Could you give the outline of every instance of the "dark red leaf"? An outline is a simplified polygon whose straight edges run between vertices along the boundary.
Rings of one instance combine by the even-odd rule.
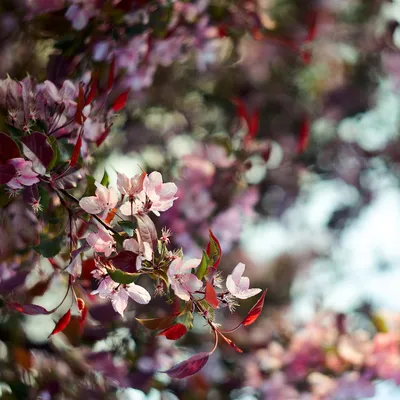
[[[96,141],[96,145],[99,146],[101,145],[108,136],[110,132],[111,128],[111,126],[107,128],[106,128],[104,132],[101,135]]]
[[[201,352],[178,364],[166,371],[161,371],[168,374],[171,378],[182,379],[193,375],[202,369],[207,362],[209,358],[209,353]]]
[[[137,255],[134,253],[130,251],[121,251],[119,254],[111,259],[109,259],[114,267],[122,270],[125,272],[133,273],[137,272],[136,263]]]
[[[231,99],[232,103],[236,106],[236,115],[240,118],[244,119],[247,125],[248,125],[249,117],[246,106],[242,99],[235,97]]]
[[[307,147],[309,140],[311,124],[310,118],[309,118],[307,114],[303,119],[301,125],[299,137],[297,149],[298,154],[300,154],[304,152]]]
[[[17,145],[11,137],[4,133],[0,132],[0,162],[1,164],[5,164],[8,160],[19,157],[20,153],[19,149]]]
[[[249,312],[246,317],[242,322],[241,325],[246,326],[253,324],[257,319],[261,313],[264,305],[264,301],[267,291],[266,289],[256,303]]]
[[[79,322],[80,332],[82,333],[84,326],[85,321],[87,316],[88,310],[83,299],[81,298],[77,298],[77,304],[78,308],[81,313],[81,317],[79,318]]]
[[[314,40],[315,40],[317,33],[318,12],[317,11],[313,11],[315,12],[312,12],[309,19],[308,32],[305,42],[310,42]]]
[[[224,341],[237,351],[239,353],[243,353],[243,350],[242,350],[237,346],[236,345],[233,341],[224,335],[220,332],[219,331],[220,336],[224,339]]]
[[[176,323],[178,324],[173,325],[170,327],[165,329],[156,335],[159,336],[165,336],[167,339],[172,340],[176,340],[180,338],[187,333],[187,329],[185,325],[180,323]]]
[[[219,304],[219,302],[214,288],[208,281],[206,282],[205,299],[210,306],[215,309],[216,308],[218,308]]]
[[[79,134],[79,135],[74,147],[70,162],[70,167],[73,168],[77,163],[79,157],[80,151],[82,144],[82,134]]]
[[[86,119],[84,115],[83,114],[83,109],[85,106],[85,95],[84,90],[81,83],[80,83],[79,88],[79,93],[78,98],[77,107],[75,115],[75,122],[80,125],[84,125],[83,124]]]
[[[97,89],[98,82],[98,78],[97,73],[92,73],[92,76],[90,84],[90,89],[87,97],[85,102],[85,106],[90,104],[93,100],[95,96]]]
[[[49,311],[43,307],[38,305],[32,304],[24,304],[24,305],[17,302],[9,302],[7,304],[10,309],[20,312],[27,315],[38,315],[51,314],[54,310]]]
[[[70,321],[71,319],[71,310],[68,310],[60,319],[56,324],[53,330],[48,337],[49,337],[60,332],[64,330]]]
[[[119,95],[111,107],[113,111],[118,112],[123,109],[127,101],[128,97],[130,91],[128,90]]]
[[[113,85],[115,76],[115,57],[113,57],[110,67],[108,77],[107,87],[107,91],[110,91]]]
[[[53,149],[47,140],[47,136],[39,132],[34,132],[30,135],[26,136],[21,139],[21,141],[39,160],[46,169],[53,159],[54,155],[54,151]],[[27,158],[31,158],[25,149],[24,151]]]
[[[213,264],[213,268],[218,268],[221,258],[222,254],[222,250],[219,242],[212,232],[213,231],[209,230],[209,242],[206,249],[206,252],[209,258],[212,260]]]
[[[257,135],[259,128],[259,121],[260,115],[258,110],[257,110],[249,117],[248,124],[248,137],[252,139]]]
[[[14,166],[10,164],[0,164],[0,184],[5,184],[7,183],[15,176],[16,170]]]

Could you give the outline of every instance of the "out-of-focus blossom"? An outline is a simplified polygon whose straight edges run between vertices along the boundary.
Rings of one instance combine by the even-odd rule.
[[[80,31],[84,29],[88,23],[89,19],[96,15],[96,9],[97,7],[96,0],[84,0],[86,1],[78,0],[70,0],[71,4],[67,11],[65,15],[66,18],[71,21],[73,28]]]
[[[21,189],[25,186],[31,186],[39,182],[38,174],[33,171],[32,166],[32,161],[27,161],[22,158],[15,158],[8,161],[8,163],[14,166],[16,171],[15,175],[7,184],[10,188],[15,189]]]

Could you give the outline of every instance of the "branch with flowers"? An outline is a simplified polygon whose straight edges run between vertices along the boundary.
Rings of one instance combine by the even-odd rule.
[[[249,278],[243,276],[245,266],[240,262],[227,278],[224,291],[222,274],[218,269],[223,252],[218,240],[210,230],[208,245],[201,259],[183,259],[183,249],[169,249],[171,230],[164,228],[159,236],[150,215],[158,216],[173,206],[178,188],[173,182],[164,183],[161,174],[156,171],[149,174],[143,172],[131,178],[122,173],[117,174],[117,189],[110,186],[105,178],[102,183],[94,181],[79,200],[72,194],[65,180],[72,174],[79,172],[79,160],[87,154],[89,147],[88,132],[96,125],[96,129],[108,129],[113,112],[122,108],[121,98],[117,98],[110,113],[104,110],[92,93],[101,91],[93,78],[85,89],[81,83],[77,88],[67,80],[60,91],[48,81],[41,85],[36,85],[28,78],[20,83],[9,79],[1,83],[3,104],[9,117],[8,134],[0,133],[2,148],[1,181],[5,188],[3,193],[10,201],[26,194],[30,195],[32,208],[45,225],[49,222],[44,203],[45,198],[54,204],[58,203],[65,214],[65,232],[54,238],[42,234],[34,251],[52,261],[59,272],[69,275],[66,293],[60,304],[50,310],[34,304],[21,304],[11,299],[6,300],[9,309],[30,315],[52,314],[71,298],[72,304],[56,323],[49,336],[62,332],[70,324],[72,306],[79,310],[81,327],[85,322],[88,310],[83,299],[76,294],[82,270],[82,261],[88,253],[95,263],[91,275],[97,280],[98,287],[90,293],[110,301],[115,311],[123,316],[130,299],[139,304],[148,304],[153,297],[144,286],[153,286],[153,294],[177,303],[178,311],[163,318],[137,320],[144,326],[171,340],[177,340],[193,327],[193,313],[199,314],[211,328],[215,338],[213,349],[207,353],[201,353],[166,371],[171,377],[182,378],[192,375],[202,368],[217,346],[219,336],[237,351],[242,352],[224,333],[214,319],[214,310],[225,307],[232,311],[238,306],[237,299],[246,299],[260,293],[262,289],[250,289]],[[262,312],[265,292],[238,328],[252,324]],[[59,265],[56,259],[64,244],[68,247],[69,263],[64,267]]]

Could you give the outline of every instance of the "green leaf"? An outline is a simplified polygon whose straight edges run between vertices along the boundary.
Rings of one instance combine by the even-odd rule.
[[[35,251],[36,251],[44,257],[49,258],[54,257],[61,252],[61,245],[64,235],[62,234],[59,236],[54,238],[50,238],[44,235],[40,235],[40,243],[38,246],[34,247]]]
[[[53,169],[58,160],[60,156],[60,152],[58,146],[57,139],[53,136],[51,136],[47,138],[47,140],[52,148],[54,153],[53,158],[50,163],[47,167],[47,170],[50,171]]]
[[[214,316],[214,310],[209,303],[205,300],[200,300],[199,302],[203,309],[207,311],[209,315],[208,318],[211,320],[213,320]]]
[[[109,177],[106,171],[107,170],[105,170],[102,178],[100,183],[104,186],[107,187],[108,187],[109,183]]]
[[[94,196],[95,194],[96,188],[95,183],[95,179],[93,176],[89,175],[86,176],[87,184],[87,188],[83,196],[84,197],[90,196]]]
[[[118,283],[123,284],[129,284],[134,283],[141,274],[137,273],[131,273],[123,272],[122,270],[116,269],[115,270],[107,269],[107,271],[112,280]]]
[[[128,221],[119,221],[118,223],[125,233],[126,232],[129,236],[133,236],[134,231],[137,227],[137,223],[136,222]]]
[[[1,185],[0,186],[0,208],[4,208],[12,199],[6,192],[5,190],[5,186]]]
[[[12,138],[18,138],[23,136],[24,134],[24,133],[15,127],[9,124],[6,124],[8,133],[9,133]]]
[[[188,330],[192,329],[193,327],[193,320],[194,318],[192,312],[189,311],[181,315],[177,318],[177,322],[181,323],[186,326]]]
[[[152,273],[148,274],[149,277],[154,280],[159,279],[163,280],[165,284],[166,284],[168,288],[170,284],[169,282],[167,273],[163,270],[160,269],[152,271]]]
[[[197,268],[196,273],[197,278],[200,280],[202,280],[207,271],[207,269],[209,262],[209,258],[204,250],[203,249],[203,253],[202,258],[200,264]]]
[[[174,320],[175,320],[176,316],[175,314],[160,318],[140,319],[136,318],[137,321],[141,324],[147,328],[151,330],[163,329],[167,328],[172,325]]]

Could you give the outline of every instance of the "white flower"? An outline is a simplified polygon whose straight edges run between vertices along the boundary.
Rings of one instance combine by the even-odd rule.
[[[167,273],[171,286],[178,297],[186,301],[190,300],[190,294],[201,288],[203,284],[196,276],[190,273],[191,270],[198,267],[201,261],[200,259],[191,259],[184,262],[181,258],[177,257],[170,265]]]
[[[239,262],[234,269],[231,275],[228,275],[226,282],[226,286],[229,292],[235,297],[241,299],[246,299],[255,295],[261,292],[261,289],[256,288],[250,289],[250,281],[248,277],[244,277],[242,276],[244,272],[245,268],[245,264]]]

